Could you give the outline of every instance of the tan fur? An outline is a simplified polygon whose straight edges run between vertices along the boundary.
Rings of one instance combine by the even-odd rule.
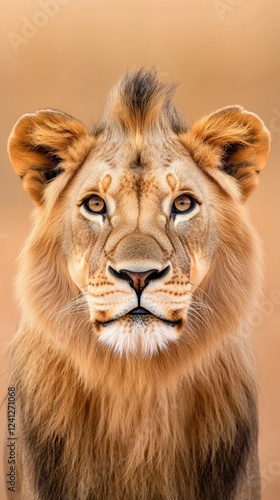
[[[257,455],[256,393],[254,367],[246,331],[246,320],[258,297],[261,277],[260,245],[242,202],[256,185],[256,172],[263,168],[269,149],[268,132],[259,118],[237,106],[223,109],[199,121],[188,131],[171,104],[172,87],[159,83],[155,74],[140,71],[126,77],[114,90],[102,120],[90,134],[73,117],[51,110],[25,116],[14,126],[9,145],[11,160],[17,173],[23,177],[24,187],[35,200],[34,228],[20,257],[17,291],[22,311],[20,326],[13,344],[13,368],[10,381],[16,386],[20,419],[19,456],[25,462],[18,474],[18,498],[34,499],[76,498],[80,500],[190,500],[259,499]],[[148,284],[141,295],[141,305],[154,314],[136,323],[126,314],[137,305],[136,295],[129,283],[112,275],[109,265],[119,272],[123,269],[139,271],[169,269],[165,276]],[[192,212],[170,217],[172,202],[181,193],[187,193],[199,201]],[[107,216],[88,214],[81,202],[93,193],[106,200]],[[175,323],[171,327],[159,317]],[[47,178],[49,157],[51,175]],[[116,319],[106,327],[103,322]]]

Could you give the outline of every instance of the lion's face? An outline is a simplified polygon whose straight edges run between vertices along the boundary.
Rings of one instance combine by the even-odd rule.
[[[214,214],[213,207],[215,190],[179,143],[172,144],[173,154],[170,161],[170,144],[168,150],[164,143],[156,147],[143,140],[140,160],[137,165],[132,142],[127,140],[118,147],[102,141],[80,170],[67,194],[65,205],[67,209],[66,232],[73,236],[64,239],[70,276],[87,300],[91,320],[94,324],[98,341],[123,355],[140,351],[146,355],[151,355],[161,349],[167,348],[169,343],[177,340],[184,328],[193,291],[201,282],[207,272],[215,247]],[[106,160],[111,146],[112,158]]]
[[[243,207],[244,201],[257,184],[259,171],[263,168],[269,151],[269,135],[259,117],[236,106],[224,108],[196,122],[190,130],[185,127],[170,103],[170,88],[159,83],[152,74],[142,75],[128,76],[115,91],[104,119],[91,134],[79,121],[58,111],[44,110],[32,115],[24,115],[14,127],[9,143],[9,153],[16,172],[23,178],[24,187],[37,204],[36,223],[27,258],[29,267],[24,276],[30,281],[26,308],[38,315],[37,323],[48,324],[47,330],[52,332],[59,323],[55,320],[62,311],[85,315],[92,326],[90,341],[122,356],[139,354],[149,357],[178,345],[178,350],[195,348],[236,326],[239,316],[246,314],[255,278],[253,234]],[[49,308],[46,296],[52,302]]]

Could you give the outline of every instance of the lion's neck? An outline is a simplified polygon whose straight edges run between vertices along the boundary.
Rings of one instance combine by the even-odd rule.
[[[217,471],[224,466],[226,450],[230,450],[227,463],[238,463],[232,455],[237,440],[241,449],[246,448],[247,438],[253,427],[254,413],[253,409],[254,393],[249,372],[242,365],[242,357],[236,360],[236,352],[227,351],[227,359],[219,352],[214,364],[202,366],[200,373],[172,376],[161,383],[157,373],[153,379],[151,370],[144,371],[144,364],[118,360],[111,367],[111,377],[104,359],[103,378],[99,364],[101,359],[96,359],[98,376],[94,386],[90,391],[81,378],[78,384],[78,374],[71,362],[56,355],[54,351],[33,340],[33,344],[23,341],[15,353],[15,369],[14,376],[22,406],[23,435],[30,449],[36,469],[42,471],[55,466],[54,476],[64,474],[64,480],[57,479],[57,488],[62,487],[76,492],[79,498],[94,498],[93,485],[99,497],[109,498],[113,491],[116,499],[136,498],[136,492],[140,483],[146,489],[139,498],[157,498],[157,492],[166,491],[166,495],[160,498],[180,498],[180,491],[194,491],[200,487],[195,480],[203,473],[215,475],[210,482],[218,481]],[[26,359],[25,345],[32,346],[32,364],[25,375],[25,367],[21,360]],[[96,372],[94,359],[89,370]],[[77,477],[81,478],[78,485],[74,483]],[[69,470],[69,455],[72,465]],[[61,498],[66,493],[61,490]],[[49,487],[45,479],[45,488]],[[42,364],[42,359],[49,360]]]

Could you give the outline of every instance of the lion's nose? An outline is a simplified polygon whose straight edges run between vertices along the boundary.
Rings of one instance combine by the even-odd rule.
[[[139,296],[144,289],[149,283],[152,280],[156,280],[161,278],[167,274],[171,266],[167,266],[167,267],[161,271],[155,269],[151,269],[147,271],[143,272],[136,272],[125,269],[121,269],[119,272],[114,269],[109,265],[109,269],[112,274],[118,278],[128,281],[131,287],[136,291]]]

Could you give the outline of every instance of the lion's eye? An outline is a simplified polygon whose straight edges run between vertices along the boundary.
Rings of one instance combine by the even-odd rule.
[[[83,202],[83,205],[88,212],[96,214],[100,214],[105,212],[106,211],[106,207],[105,203],[103,199],[97,195],[92,195]]]
[[[173,203],[172,210],[173,212],[178,213],[187,213],[191,211],[195,207],[197,203],[192,196],[186,194],[182,194],[175,199]]]

